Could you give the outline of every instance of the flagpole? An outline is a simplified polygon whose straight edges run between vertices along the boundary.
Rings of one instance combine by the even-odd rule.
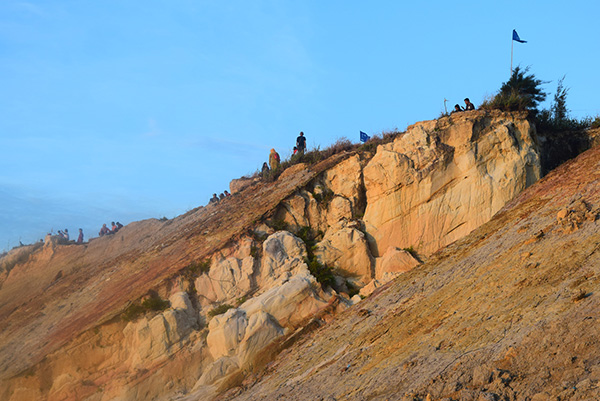
[[[512,69],[513,63],[513,51],[514,43],[514,39],[511,39],[511,59],[510,72],[510,76],[512,76],[512,75],[513,67]]]

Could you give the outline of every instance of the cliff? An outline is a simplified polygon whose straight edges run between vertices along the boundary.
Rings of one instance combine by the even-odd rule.
[[[598,318],[600,281],[599,224],[600,199],[599,180],[600,148],[593,148],[557,169],[515,198],[487,223],[432,256],[427,263],[402,275],[337,317],[334,323],[319,328],[280,356],[261,377],[255,377],[219,399],[249,400],[270,399],[303,400],[314,399],[337,400],[595,400],[600,398],[600,351]]]
[[[471,111],[413,125],[390,142],[339,153],[315,165],[292,165],[274,183],[252,182],[221,203],[199,208],[170,221],[151,220],[130,224],[113,236],[96,239],[84,246],[62,245],[49,241],[43,246],[15,250],[0,261],[0,317],[4,323],[0,338],[0,397],[10,400],[208,399],[260,372],[273,356],[350,307],[343,317],[354,316],[374,295],[361,302],[358,289],[364,297],[396,277],[421,277],[433,269],[431,263],[415,268],[439,249],[459,239],[486,222],[510,200],[541,177],[540,156],[534,128],[522,115]]]

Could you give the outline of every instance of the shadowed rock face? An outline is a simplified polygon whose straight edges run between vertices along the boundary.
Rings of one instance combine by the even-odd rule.
[[[349,301],[346,284],[362,287],[361,295],[380,294],[384,285],[397,276],[409,274],[420,262],[402,247],[426,259],[435,250],[463,236],[485,222],[510,199],[539,178],[539,159],[531,125],[522,117],[500,113],[470,112],[431,122],[417,123],[391,142],[369,152],[345,152],[312,166],[297,165],[285,171],[274,184],[253,183],[217,205],[199,208],[170,221],[149,220],[128,225],[116,235],[95,240],[84,246],[48,244],[27,256],[12,254],[11,270],[0,277],[0,316],[6,324],[0,333],[0,398],[9,400],[116,399],[209,399],[242,380],[248,372],[257,372],[277,350],[297,340],[299,334],[313,329],[361,299],[358,295]],[[171,303],[169,309],[145,314],[128,323],[117,318],[128,305],[151,291]],[[337,289],[320,287],[304,262],[310,255],[334,268]],[[303,241],[295,235],[303,225],[320,232],[317,244],[308,251]],[[193,274],[186,266],[208,260],[210,268]],[[276,231],[264,223],[286,222],[289,231]],[[580,221],[567,211],[562,219],[576,225]],[[218,305],[230,309],[212,318]]]
[[[285,399],[290,400],[325,399],[364,400],[586,400],[599,399],[600,323],[598,313],[600,306],[600,223],[597,216],[600,211],[600,148],[594,148],[554,171],[510,202],[489,222],[432,256],[429,262],[401,276],[337,317],[334,323],[322,328],[282,355],[256,383],[229,391],[220,399],[235,400]]]

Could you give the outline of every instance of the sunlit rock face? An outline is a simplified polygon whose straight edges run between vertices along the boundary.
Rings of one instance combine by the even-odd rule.
[[[541,170],[537,146],[533,138],[534,128],[527,120],[508,114],[491,114],[476,112],[458,113],[436,121],[421,122],[409,127],[406,133],[392,142],[378,147],[377,152],[364,169],[364,182],[366,190],[367,207],[363,218],[367,231],[372,238],[373,250],[376,257],[385,254],[389,247],[407,248],[412,247],[422,254],[429,254],[465,235],[488,220],[517,194],[540,178]]]

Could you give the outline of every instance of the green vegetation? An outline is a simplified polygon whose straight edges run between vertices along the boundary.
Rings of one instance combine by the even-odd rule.
[[[543,110],[537,115],[535,120],[536,126],[540,132],[553,134],[552,133],[568,131],[581,131],[593,126],[593,121],[590,117],[579,120],[570,117],[566,102],[569,89],[564,86],[565,75],[558,80],[557,89],[553,99],[550,109]]]
[[[314,257],[305,259],[305,261],[307,264],[310,272],[322,286],[322,288],[326,288],[328,286],[334,286],[335,280],[333,273],[333,269],[327,266],[320,263],[317,258],[313,256]]]
[[[272,229],[276,231],[287,230],[288,226],[288,225],[284,220],[280,219],[275,219],[271,221],[269,225]]]
[[[351,298],[355,295],[359,294],[360,288],[356,286],[348,280],[346,280],[346,285],[348,289],[348,296]]]
[[[211,266],[211,262],[210,258],[205,260],[199,261],[195,261],[191,263],[187,267],[190,273],[196,276],[209,272]]]
[[[260,256],[260,248],[253,244],[251,247],[250,251],[250,255],[254,258],[256,258]]]
[[[318,203],[324,206],[328,206],[335,196],[335,194],[332,190],[328,188],[324,188],[321,192],[317,192],[313,194],[313,196]]]
[[[490,99],[483,102],[480,108],[489,110],[494,109],[505,111],[528,111],[533,118],[539,132],[550,133],[569,131],[581,131],[589,128],[600,127],[600,115],[593,118],[588,117],[578,120],[570,117],[567,105],[567,97],[569,90],[564,84],[565,76],[558,80],[556,92],[553,97],[553,101],[549,109],[538,110],[538,105],[546,99],[547,93],[540,87],[549,82],[537,79],[533,73],[529,73],[529,68],[522,69],[518,66],[513,72],[509,80],[503,83],[498,93]]]
[[[412,245],[410,246],[402,249],[407,252],[416,259],[418,259],[418,255],[416,251]]]
[[[208,314],[209,317],[213,317],[224,313],[228,310],[232,308],[233,308],[233,306],[228,304],[222,304],[218,306],[209,311]]]
[[[523,69],[516,67],[508,81],[503,83],[498,93],[490,100],[484,101],[480,108],[485,109],[499,109],[505,111],[528,111],[535,115],[538,111],[537,107],[540,102],[544,101],[547,95],[540,86],[548,82],[537,79],[533,74],[528,74],[529,67]]]
[[[140,316],[145,313],[151,311],[160,311],[165,310],[170,307],[170,301],[161,299],[156,292],[152,291],[149,296],[140,303],[135,302],[130,305],[121,315],[121,319],[127,322],[135,320]]]
[[[332,268],[319,262],[317,258],[314,254],[314,250],[319,238],[322,238],[323,234],[321,231],[315,232],[310,226],[304,226],[300,228],[296,234],[306,244],[308,257],[304,260],[310,272],[316,279],[320,283],[323,288],[334,285],[335,281]]]
[[[358,151],[371,152],[376,152],[377,146],[391,142],[397,137],[404,133],[397,130],[392,130],[394,131],[384,132],[380,134],[373,135],[367,142],[363,144],[358,146]]]

